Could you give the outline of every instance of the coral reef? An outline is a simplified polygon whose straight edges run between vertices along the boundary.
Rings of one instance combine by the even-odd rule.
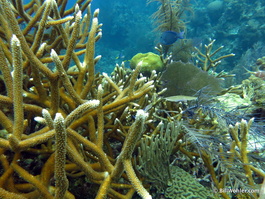
[[[98,21],[99,9],[91,12],[91,0],[78,0],[73,7],[66,9],[69,2],[60,0],[33,0],[26,4],[21,1],[0,0],[0,67],[1,73],[0,92],[0,198],[6,199],[65,198],[73,199],[92,198],[101,199],[105,198],[126,199],[137,197],[150,199],[162,194],[172,198],[178,191],[176,184],[183,186],[181,196],[188,194],[204,197],[209,189],[218,190],[213,197],[231,198],[239,194],[223,192],[224,188],[234,188],[259,190],[264,176],[264,139],[262,121],[258,122],[239,113],[230,112],[222,109],[220,102],[206,103],[183,94],[192,95],[210,84],[213,91],[217,92],[220,87],[217,79],[190,63],[175,62],[169,63],[170,58],[162,59],[162,47],[158,47],[160,54],[159,58],[168,70],[163,74],[153,71],[146,77],[141,74],[142,62],[138,62],[134,70],[125,69],[124,63],[115,67],[111,75],[95,73],[95,67],[102,57],[96,53],[96,46],[102,35],[102,24]],[[219,93],[234,93],[240,96],[247,94],[251,98],[250,103],[263,103],[260,96],[260,101],[254,100],[257,93],[251,91],[260,89],[260,80],[250,83],[246,82],[237,89],[231,88]],[[181,83],[178,88],[173,84],[168,84],[168,89],[176,90],[183,96],[171,96],[162,85],[161,80],[167,83],[176,79]],[[194,193],[184,184],[188,181],[193,182],[194,188],[201,191]],[[178,71],[178,78],[170,76],[169,70]],[[186,178],[181,180],[174,170],[178,170]],[[258,198],[258,193],[252,192],[249,197]],[[183,78],[187,78],[186,85],[182,84]],[[160,170],[164,175],[156,175]]]

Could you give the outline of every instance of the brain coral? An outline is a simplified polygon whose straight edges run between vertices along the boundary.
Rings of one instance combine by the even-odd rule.
[[[166,189],[165,194],[166,198],[173,199],[213,199],[215,198],[212,194],[210,190],[208,190],[204,187],[198,182],[194,178],[194,177],[182,169],[176,166],[172,166],[171,168],[172,180],[170,183],[168,188]]]
[[[163,69],[163,63],[159,55],[155,54],[151,52],[147,52],[149,53],[139,53],[134,56],[131,60],[130,62],[130,66],[133,70],[135,68],[140,61],[142,61],[142,64],[141,71],[144,75],[148,75],[152,72],[150,71],[156,70],[156,72],[161,72]]]

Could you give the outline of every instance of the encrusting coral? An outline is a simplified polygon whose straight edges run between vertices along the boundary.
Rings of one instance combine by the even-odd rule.
[[[149,171],[153,169],[157,172],[158,167],[146,171],[145,162],[151,162],[160,166],[161,157],[155,157],[153,161],[148,161],[148,155],[157,155],[152,150],[147,153],[144,149],[156,150],[160,145],[166,153],[166,166],[175,167],[178,161],[172,159],[181,159],[178,167],[186,167],[186,172],[203,174],[194,176],[195,180],[203,178],[211,182],[213,187],[220,190],[226,187],[247,187],[256,188],[260,181],[265,175],[262,169],[262,162],[255,162],[260,156],[249,156],[248,136],[257,134],[257,129],[251,127],[253,120],[236,123],[236,117],[230,120],[224,117],[224,111],[198,104],[193,106],[181,101],[167,100],[161,96],[165,91],[161,86],[161,74],[154,71],[146,78],[141,73],[142,61],[138,62],[133,71],[127,71],[123,65],[117,65],[111,75],[95,73],[95,66],[102,56],[96,56],[95,45],[102,36],[101,25],[98,20],[99,8],[91,14],[90,7],[91,0],[78,0],[72,8],[66,10],[67,0],[49,0],[43,1],[33,0],[24,5],[21,0],[14,1],[0,0],[0,68],[1,72],[0,115],[1,134],[0,143],[0,198],[6,199],[45,198],[101,198],[131,199],[136,192],[142,198],[157,197],[153,189],[153,182],[167,186],[168,182],[163,183]],[[164,181],[174,178],[169,168],[160,168],[167,169]],[[170,197],[176,190],[172,187],[167,192]],[[231,197],[228,193],[216,194],[225,198]],[[139,155],[136,150],[140,145],[143,149]],[[162,60],[166,66],[170,60]],[[237,175],[240,171],[242,175],[240,180]],[[256,199],[258,194],[251,194]],[[189,165],[195,165],[192,169]]]
[[[145,75],[150,75],[153,70],[157,71],[155,72],[160,72],[164,69],[164,65],[162,60],[160,56],[151,52],[147,52],[149,53],[139,53],[132,57],[132,58],[130,61],[130,67],[133,69],[135,69],[137,65],[140,61],[142,61],[141,68],[141,73],[143,73]]]

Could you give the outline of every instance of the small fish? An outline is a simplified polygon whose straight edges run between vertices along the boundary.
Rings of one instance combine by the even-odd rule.
[[[184,31],[178,33],[173,31],[167,31],[163,32],[160,38],[160,43],[163,45],[170,45],[177,41],[179,39],[183,39]]]
[[[121,52],[120,50],[118,57],[117,55],[116,59],[124,59],[125,57],[122,50]]]
[[[244,67],[244,68],[247,72],[248,73],[255,75],[257,77],[261,78],[261,79],[265,80],[265,71],[264,70],[252,71],[249,70]]]
[[[163,98],[170,102],[185,102],[190,101],[197,100],[197,97],[191,96],[179,95],[175,95],[177,96],[171,96]]]
[[[265,71],[261,70],[253,72],[250,73],[253,74],[257,77],[262,78],[260,79],[265,80]]]

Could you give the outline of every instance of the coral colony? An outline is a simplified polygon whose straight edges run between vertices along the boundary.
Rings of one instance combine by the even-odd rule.
[[[99,9],[90,12],[91,0],[78,0],[72,8],[66,9],[67,0],[33,0],[24,5],[21,0],[14,1],[0,0],[0,88],[0,199],[37,199],[42,198],[71,199],[94,198],[98,199],[165,198],[179,199],[190,198],[265,198],[264,167],[264,144],[265,138],[263,125],[265,93],[264,80],[257,75],[243,81],[240,85],[222,88],[220,80],[230,76],[226,73],[217,73],[215,70],[222,60],[234,54],[219,55],[221,47],[212,52],[214,40],[205,46],[206,54],[197,48],[194,56],[197,64],[182,62],[174,56],[174,46],[161,44],[156,47],[157,53],[138,54],[131,61],[132,69],[126,68],[124,63],[116,66],[111,74],[95,73],[95,67],[101,56],[96,54],[95,47],[102,36],[102,24],[98,21]],[[160,7],[154,16],[158,24],[158,31],[169,31],[180,32],[186,29],[181,15],[190,9],[187,0],[159,0]],[[176,41],[186,46],[184,39]]]

